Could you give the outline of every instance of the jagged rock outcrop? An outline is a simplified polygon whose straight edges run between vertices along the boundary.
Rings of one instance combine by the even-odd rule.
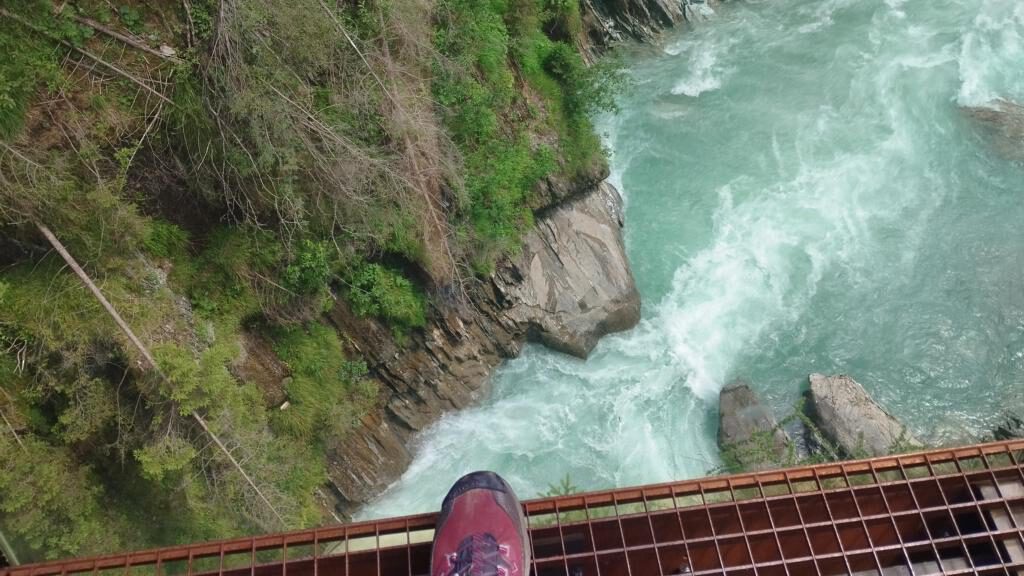
[[[716,4],[718,0],[581,0],[581,15],[590,45],[588,49],[593,52],[603,51],[615,43],[630,39],[640,41],[646,41],[653,38],[661,31],[682,22],[700,19],[710,6]]]
[[[521,255],[494,275],[493,282],[498,300],[511,304],[504,312],[505,317],[520,327],[527,327],[530,337],[554,349],[585,358],[603,335],[632,327],[639,321],[640,301],[626,256],[621,233],[623,223],[621,197],[611,184],[603,182],[588,194],[556,207],[538,221],[536,229],[526,238]]]
[[[634,326],[639,319],[640,302],[622,241],[622,204],[618,192],[608,183],[598,183],[539,214],[535,229],[526,236],[521,253],[501,263],[489,279],[470,289],[468,302],[461,311],[449,310],[399,349],[388,328],[373,320],[355,316],[341,300],[330,315],[340,332],[349,336],[351,345],[368,363],[382,387],[381,410],[369,415],[343,442],[329,449],[328,468],[340,512],[349,513],[384,489],[404,472],[413,457],[409,445],[413,436],[449,411],[464,408],[483,398],[491,371],[503,360],[517,355],[527,339],[585,358],[602,335]]]
[[[811,416],[824,434],[849,456],[883,456],[904,448],[921,445],[900,422],[876,403],[859,383],[846,375],[828,376],[820,374],[810,374],[810,404]]]
[[[742,381],[735,381],[721,390],[720,395],[718,443],[727,467],[748,471],[764,470],[779,467],[789,459],[789,439],[784,431],[780,428],[773,414],[761,401],[750,385]]]
[[[964,112],[987,129],[992,138],[994,146],[999,154],[1011,160],[1024,161],[1024,106],[1010,101],[1000,99],[992,102],[985,106],[973,107],[965,107]]]

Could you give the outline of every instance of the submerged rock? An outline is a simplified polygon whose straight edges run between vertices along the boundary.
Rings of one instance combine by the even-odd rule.
[[[343,300],[339,300],[329,316],[357,354],[364,358],[381,387],[380,406],[341,442],[328,447],[328,471],[339,513],[349,514],[400,477],[412,460],[412,438],[447,412],[468,407],[486,395],[490,374],[505,359],[518,355],[524,341],[532,340],[584,358],[602,335],[634,326],[639,321],[640,301],[622,240],[622,200],[613,185],[589,181],[567,192],[561,201],[538,214],[535,228],[524,238],[522,252],[499,264],[494,275],[468,289],[468,301],[461,308],[451,307],[429,322],[424,330],[412,333],[402,347],[396,344],[391,330],[377,320],[355,316]]]
[[[1010,101],[1000,99],[992,102],[985,106],[973,107],[964,107],[964,112],[985,127],[992,137],[994,146],[999,154],[1011,160],[1024,161],[1024,106]]]
[[[823,433],[848,455],[855,457],[864,456],[882,456],[921,445],[900,422],[876,403],[859,383],[846,375],[828,376],[820,374],[810,374],[810,396],[812,417]]]
[[[756,471],[780,467],[790,459],[790,442],[788,436],[778,425],[774,416],[768,408],[762,404],[758,396],[746,382],[736,381],[721,389],[720,396],[718,443],[727,467],[747,471]]]
[[[1024,438],[1024,420],[1019,416],[1012,414],[1006,414],[992,432],[992,438],[995,440],[1007,440],[1020,438]]]

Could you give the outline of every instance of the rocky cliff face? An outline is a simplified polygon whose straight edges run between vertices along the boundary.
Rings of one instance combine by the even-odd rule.
[[[410,439],[448,411],[466,408],[486,395],[489,375],[502,360],[517,355],[526,340],[542,342],[551,347],[584,358],[604,334],[633,327],[639,319],[640,301],[625,252],[622,236],[622,199],[610,183],[585,184],[584,188],[540,214],[519,255],[502,263],[491,277],[470,289],[468,304],[437,319],[402,348],[397,347],[388,329],[375,321],[357,317],[341,302],[330,315],[340,332],[352,338],[351,344],[367,361],[383,389],[380,409],[363,420],[362,425],[329,451],[329,473],[340,513],[349,513],[387,487],[404,472],[411,460]]]
[[[581,10],[588,39],[591,43],[590,50],[600,52],[617,42],[630,39],[638,41],[646,41],[652,39],[661,31],[684,21],[691,21],[701,19],[718,0],[581,0]]]

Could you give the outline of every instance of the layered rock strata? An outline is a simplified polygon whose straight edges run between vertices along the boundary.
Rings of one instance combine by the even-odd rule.
[[[339,513],[350,513],[399,478],[413,458],[412,438],[447,412],[468,407],[488,394],[487,383],[494,368],[505,359],[518,355],[525,341],[535,341],[579,357],[586,357],[602,335],[632,327],[639,321],[640,302],[623,243],[622,199],[613,186],[604,182],[588,186],[539,214],[535,228],[526,236],[521,253],[501,263],[489,279],[470,288],[466,305],[451,308],[399,348],[386,325],[354,315],[341,300],[330,315],[339,332],[348,336],[352,347],[365,359],[382,387],[381,408],[370,415],[341,443],[329,448],[328,469]]]

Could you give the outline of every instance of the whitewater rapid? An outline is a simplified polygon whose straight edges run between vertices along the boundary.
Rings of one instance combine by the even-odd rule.
[[[374,517],[435,509],[452,481],[471,469],[495,469],[524,496],[534,496],[568,474],[576,485],[587,489],[701,476],[719,463],[715,444],[717,391],[734,377],[748,378],[781,415],[795,403],[810,371],[852,373],[919,436],[939,443],[981,436],[1006,409],[1024,409],[1024,173],[1020,165],[993,155],[984,133],[959,109],[1002,99],[1024,101],[1024,4],[1011,0],[776,0],[727,4],[709,22],[668,35],[661,46],[625,50],[635,87],[621,99],[621,113],[597,120],[611,153],[612,178],[626,200],[626,241],[644,303],[642,323],[632,331],[605,338],[586,362],[532,346],[496,373],[493,396],[478,407],[447,416],[417,439],[417,456],[405,476],[360,515]]]

